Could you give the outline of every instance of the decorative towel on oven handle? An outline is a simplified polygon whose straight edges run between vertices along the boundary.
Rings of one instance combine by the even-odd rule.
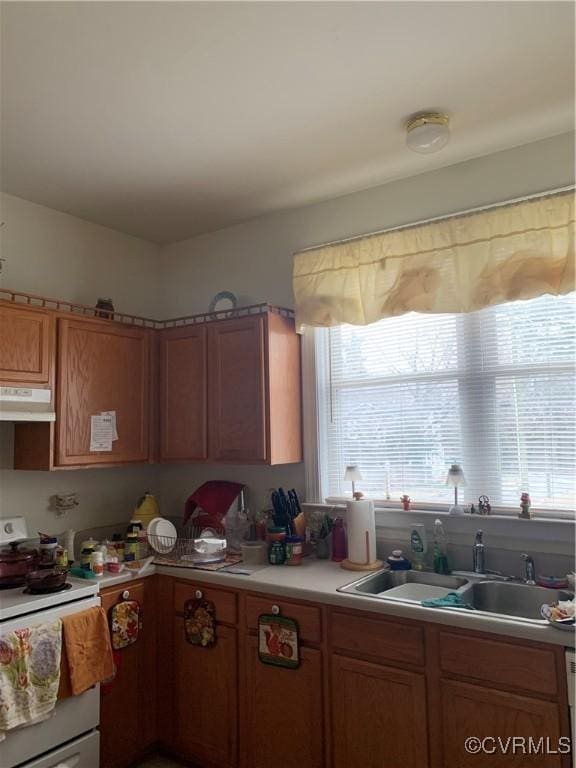
[[[5,738],[5,732],[17,727],[31,725],[46,719],[51,716],[56,703],[60,678],[60,667],[62,643],[62,623],[60,618],[48,623],[7,633],[0,638],[0,742]]]

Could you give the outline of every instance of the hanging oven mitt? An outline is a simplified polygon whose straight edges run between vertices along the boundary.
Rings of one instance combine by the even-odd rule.
[[[185,635],[188,642],[193,645],[198,645],[206,648],[213,647],[216,643],[216,627],[215,608],[214,603],[203,598],[192,600],[187,600],[184,606],[184,623]]]
[[[298,667],[300,663],[299,634],[298,624],[295,620],[278,615],[262,614],[258,620],[258,650],[260,661],[267,664],[294,669]]]
[[[142,627],[142,612],[140,604],[134,600],[126,600],[116,604],[111,608],[109,612],[111,640],[113,650],[120,650],[134,643],[138,639],[139,633]]]

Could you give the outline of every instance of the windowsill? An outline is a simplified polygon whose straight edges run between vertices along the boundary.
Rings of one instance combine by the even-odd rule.
[[[522,525],[533,523],[550,523],[573,526],[576,522],[575,513],[570,511],[558,511],[534,509],[532,519],[528,520],[519,517],[517,512],[511,508],[495,508],[489,515],[471,514],[467,512],[463,515],[450,515],[448,511],[450,505],[444,504],[431,504],[427,505],[413,504],[408,512],[403,511],[402,507],[391,501],[373,499],[376,513],[383,513],[387,512],[405,514],[421,515],[425,518],[429,517],[447,518],[451,520],[473,520],[477,521],[496,520]],[[324,508],[327,512],[331,509],[346,511],[346,502],[352,500],[348,497],[328,497],[323,504],[312,504],[316,508]]]

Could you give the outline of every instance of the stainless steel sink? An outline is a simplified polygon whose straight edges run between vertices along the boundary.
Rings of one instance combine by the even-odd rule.
[[[540,609],[543,603],[550,604],[559,600],[570,600],[573,596],[569,591],[550,589],[528,584],[492,581],[477,581],[469,584],[467,588],[460,591],[461,598],[472,605],[477,610],[501,615],[534,620],[542,620]]]
[[[460,577],[440,575],[435,573],[410,570],[402,571],[378,571],[338,589],[338,591],[353,594],[379,596],[385,597],[385,593],[394,588],[407,584],[418,584],[441,588],[447,592],[457,590],[468,584],[468,580]]]
[[[536,621],[546,623],[540,614],[541,604],[573,599],[573,593],[566,590],[557,590],[511,581],[499,580],[493,577],[465,573],[447,576],[434,573],[410,570],[406,571],[390,571],[382,570],[365,576],[337,590],[360,597],[376,597],[383,600],[421,603],[419,593],[426,587],[434,588],[429,590],[438,596],[455,591],[478,612],[488,613],[521,620]],[[418,588],[410,589],[410,585]]]

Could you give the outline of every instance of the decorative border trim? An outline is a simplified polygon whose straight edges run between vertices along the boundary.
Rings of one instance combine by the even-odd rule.
[[[263,314],[270,312],[290,319],[294,319],[294,310],[265,303],[257,304],[230,310],[207,312],[164,320],[160,320],[114,311],[109,313],[111,317],[102,317],[106,310],[91,306],[59,299],[54,299],[42,296],[0,287],[0,299],[20,305],[47,309],[60,312],[65,312],[99,319],[125,323],[125,324],[161,330],[168,328],[198,324],[227,319],[244,317]]]

